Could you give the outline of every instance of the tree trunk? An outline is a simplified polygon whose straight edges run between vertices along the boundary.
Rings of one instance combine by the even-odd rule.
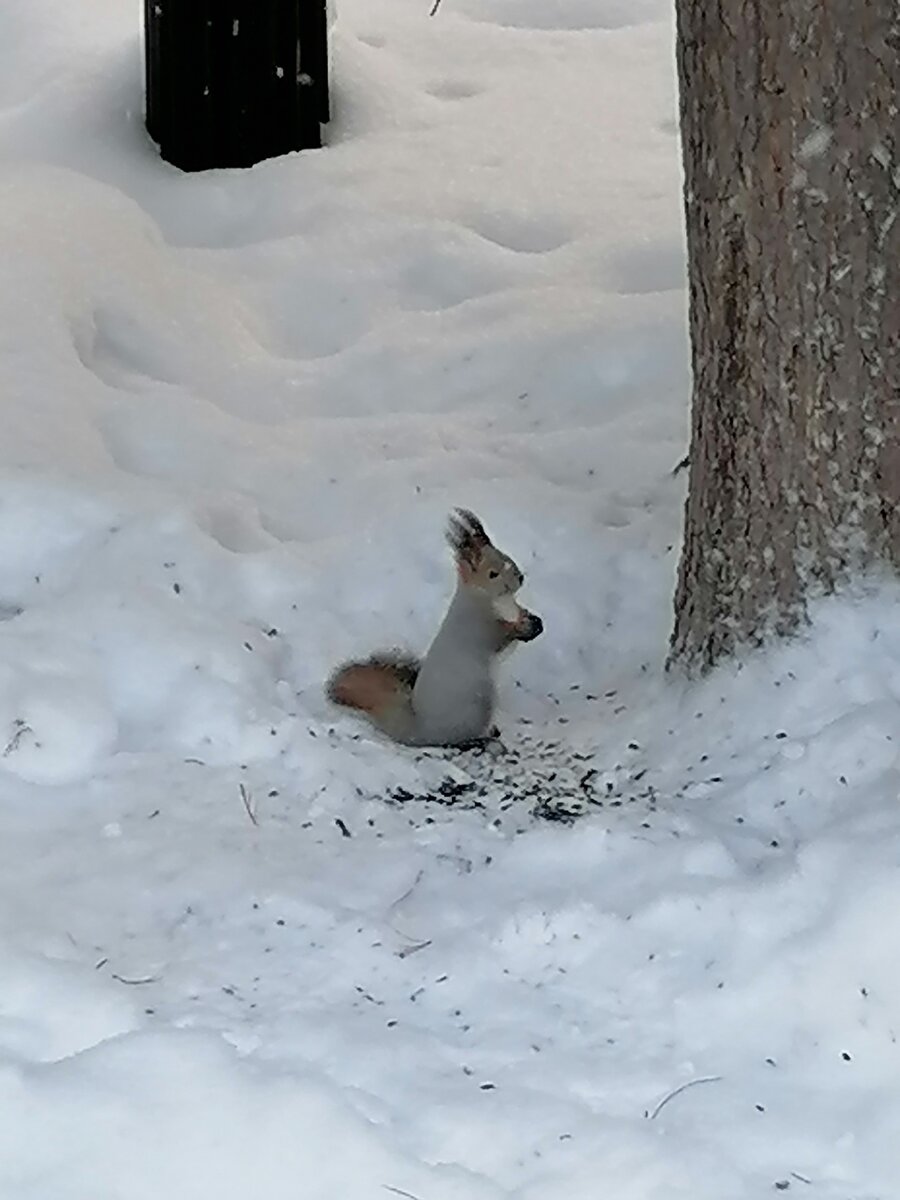
[[[900,159],[898,153],[900,74],[900,4],[895,0],[678,0],[678,43],[694,384],[689,486],[671,658],[703,669],[742,643],[757,644],[770,633],[790,633],[803,618],[807,599],[880,562],[900,566]]]

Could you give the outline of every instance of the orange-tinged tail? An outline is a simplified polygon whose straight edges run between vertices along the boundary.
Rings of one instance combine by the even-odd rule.
[[[355,709],[375,717],[393,706],[401,695],[408,696],[411,692],[418,674],[419,664],[417,660],[399,655],[376,655],[364,661],[347,663],[338,668],[328,682],[327,693],[330,700],[338,705]]]

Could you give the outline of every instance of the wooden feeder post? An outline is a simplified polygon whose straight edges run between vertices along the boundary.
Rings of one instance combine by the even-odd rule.
[[[327,23],[326,0],[145,0],[146,125],[163,158],[184,171],[250,166],[264,159],[321,145],[321,124],[329,119]]]

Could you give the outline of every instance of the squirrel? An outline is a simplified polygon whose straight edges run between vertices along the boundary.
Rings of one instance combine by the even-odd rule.
[[[520,606],[515,598],[525,579],[515,561],[494,546],[477,517],[467,509],[456,509],[450,518],[446,534],[456,562],[457,588],[440,628],[422,661],[400,651],[379,652],[362,661],[346,663],[337,668],[326,684],[326,694],[334,704],[356,710],[395,742],[418,746],[467,746],[497,735],[492,723],[495,704],[494,665],[500,653],[516,642],[530,642],[544,631],[541,618]]]

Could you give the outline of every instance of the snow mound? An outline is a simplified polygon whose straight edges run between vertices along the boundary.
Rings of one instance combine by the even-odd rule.
[[[166,1194],[185,1200],[240,1200],[252,1194],[271,1200],[319,1200],[401,1192],[426,1194],[438,1200],[491,1200],[500,1193],[470,1173],[458,1169],[412,1165],[396,1144],[391,1131],[352,1113],[334,1088],[313,1079],[280,1074],[242,1062],[218,1039],[197,1034],[137,1033],[114,1040],[49,1069],[9,1068],[0,1071],[0,1187],[5,1195],[28,1199],[123,1195],[125,1186],[130,1200],[155,1200]],[[154,1133],[148,1143],[148,1120]]]
[[[79,965],[23,953],[4,946],[0,954],[0,976],[4,980],[0,1002],[0,1061],[50,1063],[69,1057],[108,1039],[135,1029],[139,1023],[135,1006],[94,970]]]

